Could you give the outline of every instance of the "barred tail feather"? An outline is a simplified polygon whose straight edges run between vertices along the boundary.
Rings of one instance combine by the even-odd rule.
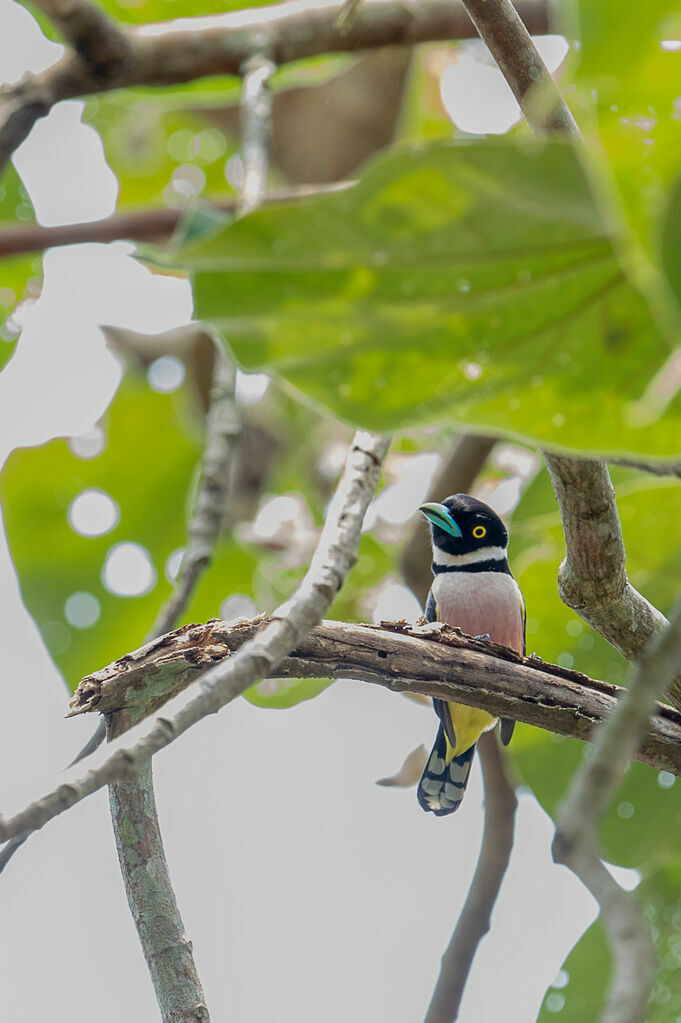
[[[446,764],[447,744],[443,724],[440,725],[434,745],[418,786],[417,793],[418,802],[423,809],[438,816],[448,815],[458,809],[463,797],[468,780],[475,748],[475,744]]]

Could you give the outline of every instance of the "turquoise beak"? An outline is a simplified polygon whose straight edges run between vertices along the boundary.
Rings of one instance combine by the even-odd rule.
[[[450,535],[456,538],[462,537],[462,532],[458,524],[452,517],[445,505],[438,503],[426,503],[419,508],[419,511],[432,523]]]

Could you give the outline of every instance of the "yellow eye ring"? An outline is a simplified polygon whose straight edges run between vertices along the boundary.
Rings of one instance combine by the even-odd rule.
[[[480,539],[486,535],[487,531],[485,527],[481,525],[475,526],[472,531],[473,538]]]

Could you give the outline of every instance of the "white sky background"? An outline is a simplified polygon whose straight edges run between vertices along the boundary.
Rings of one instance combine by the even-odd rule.
[[[410,1023],[422,1017],[475,864],[482,826],[481,785],[477,764],[462,810],[442,821],[420,811],[412,791],[378,789],[373,780],[394,772],[419,741],[430,746],[436,730],[432,712],[366,684],[347,682],[290,711],[263,711],[241,700],[186,735],[155,760],[158,799],[170,868],[214,1020],[345,1023],[349,1019]],[[0,988],[5,1018],[17,1023],[59,1018],[78,1023],[157,1019],[154,995],[125,901],[103,792],[49,824],[20,851],[0,879]],[[119,365],[107,351],[97,324],[104,322],[146,331],[162,331],[191,318],[189,285],[151,274],[131,258],[132,246],[118,243],[65,248],[46,253],[44,294],[27,314],[17,353],[0,377],[0,459],[15,447],[86,432],[103,412],[119,381]],[[569,872],[550,862],[551,823],[530,797],[521,797],[512,863],[497,907],[491,934],[483,943],[465,995],[461,1018],[466,1023],[533,1021],[543,995],[567,952],[594,915],[593,903]],[[54,778],[94,728],[90,719],[63,720],[68,694],[23,606],[3,535],[0,550],[0,634],[4,670],[0,686],[0,809],[10,811]],[[37,124],[16,160],[42,224],[57,224],[104,217],[115,208],[116,184],[95,131],[79,123],[82,104],[68,101]],[[7,81],[52,62],[60,49],[44,39],[28,12],[7,0],[0,0],[0,72]],[[505,110],[505,124],[486,124],[488,131],[504,130],[516,115],[495,90],[501,81],[485,71],[485,86],[479,86],[479,61],[471,56],[467,87],[463,59],[442,86],[450,115],[467,130],[489,110]]]

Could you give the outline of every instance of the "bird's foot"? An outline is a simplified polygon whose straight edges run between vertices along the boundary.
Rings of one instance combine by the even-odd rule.
[[[475,639],[489,642],[491,641],[491,637],[489,633],[486,633],[482,634],[478,634],[474,636]]]
[[[529,656],[530,659],[537,661],[541,663],[544,663],[543,658],[536,653],[537,652],[532,652]]]

